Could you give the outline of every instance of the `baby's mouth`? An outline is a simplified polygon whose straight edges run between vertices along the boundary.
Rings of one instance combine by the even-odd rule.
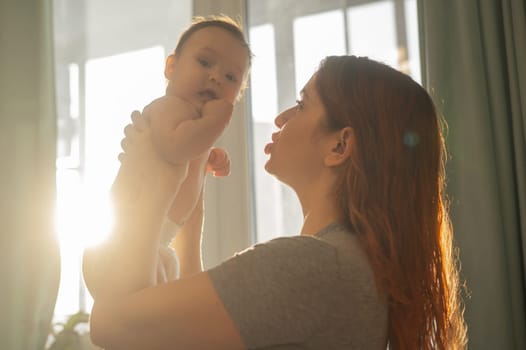
[[[210,101],[211,100],[217,99],[217,95],[213,90],[207,89],[200,92],[199,91],[199,96],[206,102]]]

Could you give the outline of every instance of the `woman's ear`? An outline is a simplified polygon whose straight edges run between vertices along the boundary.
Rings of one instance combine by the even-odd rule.
[[[175,54],[172,54],[167,57],[165,65],[165,69],[164,74],[166,79],[171,80],[172,80],[174,71],[175,71],[175,65],[177,58],[176,60]]]
[[[350,157],[354,143],[354,133],[352,127],[346,127],[335,133],[331,140],[330,148],[329,152],[325,155],[325,165],[333,167],[334,166],[338,166],[346,162]]]

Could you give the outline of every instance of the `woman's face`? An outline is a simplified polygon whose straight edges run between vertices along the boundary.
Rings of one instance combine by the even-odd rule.
[[[327,133],[325,124],[326,113],[317,92],[315,85],[316,73],[301,91],[301,96],[296,105],[284,111],[275,118],[275,125],[280,129],[272,135],[272,142],[266,145],[265,151],[270,157],[265,166],[266,170],[283,182],[296,189],[296,186],[306,185],[317,178],[324,165],[323,157],[327,149]]]

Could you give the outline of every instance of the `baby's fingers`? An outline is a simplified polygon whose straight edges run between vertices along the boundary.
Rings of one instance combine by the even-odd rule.
[[[141,147],[141,144],[144,144],[147,134],[146,132],[147,128],[143,130],[138,130],[134,124],[128,124],[124,129],[124,133],[125,137],[121,140],[120,145],[123,152],[118,155],[118,159],[122,164],[125,159],[129,158],[129,154],[135,154],[137,147]]]
[[[227,176],[230,174],[230,158],[228,154],[225,149],[219,148],[213,148],[210,153],[208,160],[207,172],[212,172],[214,176],[218,177]]]
[[[137,131],[135,131],[134,126],[130,124],[128,124],[124,129],[124,133],[125,137],[122,139],[120,145],[121,145],[121,149],[125,152],[128,150],[130,145],[133,144],[133,140],[137,133]]]
[[[134,127],[139,131],[143,131],[144,130],[149,126],[149,122],[147,118],[142,114],[138,111],[133,111],[131,115],[132,122]]]
[[[230,173],[230,161],[228,161],[228,165],[227,163],[224,167],[216,169],[213,171],[213,175],[216,177],[225,177],[229,175]]]

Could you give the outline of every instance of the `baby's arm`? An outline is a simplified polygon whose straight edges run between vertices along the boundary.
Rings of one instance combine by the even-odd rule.
[[[171,149],[175,154],[177,149],[187,160],[193,159],[197,157],[210,149],[223,132],[230,120],[233,109],[233,105],[225,100],[221,99],[217,99],[208,102],[203,106],[200,118],[183,121],[172,133]]]
[[[184,106],[180,98],[178,104],[168,100],[164,107],[152,113],[152,122],[154,131],[158,132],[158,137],[155,138],[154,142],[166,160],[173,163],[180,163],[194,159],[209,149],[219,137],[229,122],[232,114],[233,105],[225,100],[218,99],[207,102],[203,107],[201,113],[201,117],[191,118],[181,116],[181,113],[190,114],[188,106]],[[171,124],[166,123],[167,108],[173,109],[169,113],[176,113],[180,117],[171,118],[176,121]],[[186,109],[186,113],[180,111]]]
[[[152,130],[152,141],[156,149],[166,161],[175,164],[183,163],[189,159],[184,155],[185,149],[178,149],[174,150],[173,146],[174,140],[174,131],[185,121],[200,118],[200,114],[197,108],[187,101],[177,96],[164,96],[155,100],[144,108],[143,114],[147,119]]]

